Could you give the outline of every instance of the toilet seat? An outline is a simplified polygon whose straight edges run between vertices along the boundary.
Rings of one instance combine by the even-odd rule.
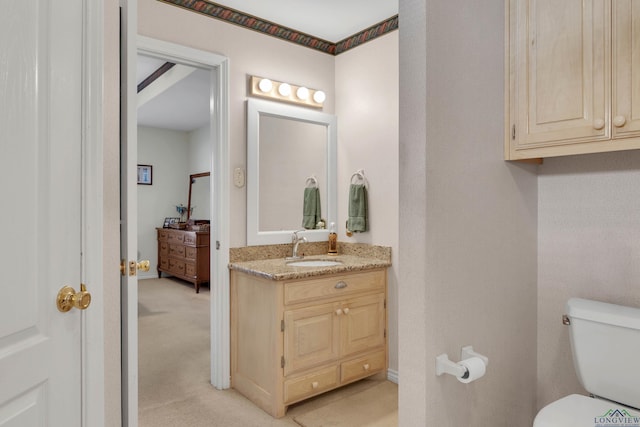
[[[611,410],[619,409],[628,411],[630,414],[640,416],[640,411],[633,408],[628,407],[608,401],[576,394],[572,394],[549,404],[540,410],[533,423],[533,427],[578,427],[593,426],[597,424],[593,421]]]

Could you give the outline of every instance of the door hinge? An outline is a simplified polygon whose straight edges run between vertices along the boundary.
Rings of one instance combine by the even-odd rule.
[[[284,320],[281,320],[281,325],[280,323],[281,331],[282,332],[284,332],[285,328],[285,325]]]
[[[220,241],[216,240],[216,250],[220,250],[220,246],[221,247]]]
[[[281,356],[281,368],[284,368],[285,366],[285,360],[284,356]]]
[[[512,126],[512,130],[511,135],[513,140],[515,140],[516,136],[516,128],[515,124],[513,125]]]
[[[385,298],[384,300],[384,309],[388,308],[387,307],[387,302]]]
[[[387,336],[387,331],[388,330],[384,329],[384,338],[388,337]]]

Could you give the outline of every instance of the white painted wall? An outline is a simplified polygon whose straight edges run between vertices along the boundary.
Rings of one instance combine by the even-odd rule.
[[[536,338],[537,180],[535,167],[503,162],[503,106],[504,2],[500,0],[473,2],[458,0],[408,0],[400,2],[400,190],[399,325],[400,395],[399,410],[401,426],[530,426],[535,413]],[[436,377],[435,358],[443,352],[458,361],[461,347],[469,344],[490,359],[486,376],[471,384],[463,385],[450,376]]]
[[[571,393],[586,393],[578,382],[573,365],[568,329],[561,322],[567,300],[572,297],[589,298],[617,304],[640,307],[639,281],[640,277],[640,151],[636,151],[564,157],[546,160],[539,168],[538,295],[538,408]]]
[[[152,185],[138,185],[138,259],[148,259],[151,263],[149,273],[140,272],[138,276],[142,279],[146,277],[157,277],[157,236],[156,227],[162,227],[166,217],[180,217],[176,210],[176,205],[182,204],[187,207],[189,176],[189,152],[188,148],[189,134],[185,132],[138,126],[138,164],[153,165],[153,178]]]

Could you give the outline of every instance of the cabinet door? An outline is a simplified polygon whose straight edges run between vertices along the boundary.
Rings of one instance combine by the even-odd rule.
[[[511,102],[512,140],[511,146],[512,158],[516,158],[513,150],[609,139],[609,130],[607,112],[607,102],[609,98],[610,76],[609,71],[610,41],[609,2],[604,0],[511,0],[511,65],[515,70]]]
[[[345,356],[377,347],[385,345],[385,327],[386,323],[384,303],[384,293],[350,300],[343,303],[341,307],[342,313],[340,317],[341,331],[340,330],[341,342],[341,356]]]
[[[613,80],[613,91],[612,114],[613,134],[614,138],[634,137],[640,136],[640,10],[640,1],[635,0],[614,0],[612,6],[613,38],[612,42],[613,50],[612,58]]]
[[[285,362],[284,371],[285,375],[337,359],[339,355],[339,315],[337,310],[340,306],[336,303],[321,305],[286,311],[284,313],[285,328],[284,333],[284,354]]]

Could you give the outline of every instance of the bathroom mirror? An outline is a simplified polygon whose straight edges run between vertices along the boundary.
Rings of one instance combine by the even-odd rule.
[[[318,111],[296,106],[249,98],[247,113],[247,245],[289,243],[293,232],[302,228],[303,200],[307,179],[313,177],[317,181],[320,194],[322,216],[326,223],[336,222],[337,214],[336,190],[337,160],[337,121],[335,116]],[[319,230],[306,230],[302,235],[309,241],[326,241],[328,230]]]
[[[187,212],[187,220],[191,218],[198,220],[210,220],[210,172],[203,172],[205,173],[191,174],[189,178],[189,190]]]

